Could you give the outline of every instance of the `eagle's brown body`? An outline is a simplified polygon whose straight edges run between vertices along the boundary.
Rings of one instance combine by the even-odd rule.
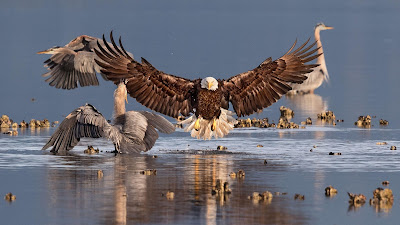
[[[198,92],[196,101],[197,103],[195,106],[196,111],[195,114],[197,117],[201,116],[202,118],[207,120],[211,120],[215,118],[218,118],[221,112],[221,103],[222,93],[220,89],[215,90],[215,91],[204,89],[200,87],[198,87]]]
[[[236,121],[233,117],[233,113],[228,110],[230,101],[237,116],[249,115],[269,106],[278,100],[291,89],[290,83],[301,83],[308,77],[303,74],[310,73],[316,64],[304,64],[318,57],[321,54],[316,54],[318,48],[313,48],[315,43],[307,46],[308,41],[295,50],[296,41],[287,53],[273,61],[270,57],[252,70],[234,76],[226,80],[222,80],[209,77],[202,79],[191,80],[165,73],[158,70],[145,59],[140,63],[129,56],[123,47],[120,39],[120,49],[115,43],[111,32],[110,37],[113,46],[108,46],[104,37],[105,48],[98,44],[99,50],[95,49],[96,54],[101,60],[94,60],[102,68],[101,72],[106,75],[108,79],[117,84],[122,78],[127,80],[128,93],[140,103],[151,109],[169,116],[176,118],[180,115],[186,116],[193,115],[184,122],[189,125],[184,129],[192,132],[192,136],[200,138],[209,139],[213,136],[222,137],[229,133]]]

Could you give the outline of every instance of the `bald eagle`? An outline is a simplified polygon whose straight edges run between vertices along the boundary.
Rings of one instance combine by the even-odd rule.
[[[191,80],[165,73],[157,69],[143,58],[141,63],[137,62],[125,51],[120,38],[119,42],[120,48],[116,45],[111,31],[110,39],[113,46],[108,45],[103,34],[104,49],[100,43],[95,51],[99,58],[96,62],[101,68],[101,72],[117,85],[121,79],[126,79],[126,84],[129,95],[145,106],[157,112],[176,118],[180,115],[191,116],[180,123],[186,125],[185,130],[191,132],[192,137],[207,139],[222,137],[227,135],[237,121],[234,117],[234,113],[228,110],[230,101],[235,112],[238,117],[252,114],[269,106],[278,100],[291,89],[290,83],[301,83],[308,77],[303,74],[310,73],[316,64],[306,64],[319,56],[315,47],[315,42],[307,47],[309,39],[302,45],[294,51],[297,39],[288,52],[278,59],[273,61],[271,57],[267,59],[254,69],[234,76],[226,80],[209,77],[202,79]]]

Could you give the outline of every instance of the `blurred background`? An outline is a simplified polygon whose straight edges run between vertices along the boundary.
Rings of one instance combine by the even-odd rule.
[[[291,99],[284,98],[266,110],[258,117],[279,117],[279,106],[284,105],[302,107],[312,107],[317,104],[334,111],[337,117],[354,122],[359,115],[371,114],[389,120],[392,125],[399,126],[394,120],[400,110],[397,99],[400,94],[398,65],[400,57],[399,45],[400,31],[398,27],[400,5],[399,1],[363,1],[357,0],[321,1],[298,1],[294,0],[274,1],[185,1],[181,0],[159,1],[46,1],[1,1],[0,6],[1,47],[0,58],[0,66],[2,70],[0,86],[0,114],[7,114],[18,123],[22,120],[39,119],[60,120],[74,109],[86,103],[92,103],[106,118],[111,118],[112,111],[114,84],[100,79],[100,86],[80,88],[68,91],[50,87],[41,76],[46,70],[43,63],[49,56],[35,53],[54,46],[63,46],[76,37],[83,34],[98,37],[113,30],[116,37],[121,36],[125,49],[133,53],[136,59],[145,58],[157,68],[168,73],[189,78],[212,76],[225,79],[242,72],[252,69],[268,57],[275,59],[284,54],[296,39],[301,43],[311,36],[314,41],[314,26],[321,21],[336,29],[320,32],[331,82],[318,88],[313,100],[302,98],[294,103]],[[143,110],[146,109],[130,97],[127,110]],[[304,105],[311,101],[318,101],[310,105]]]

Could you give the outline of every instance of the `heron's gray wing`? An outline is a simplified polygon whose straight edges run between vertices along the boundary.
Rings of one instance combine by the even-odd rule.
[[[147,118],[139,112],[133,111],[129,111],[124,114],[114,119],[114,125],[121,127],[122,140],[120,143],[122,153],[123,152],[137,152],[144,151],[148,150],[145,145],[144,141],[148,127]]]
[[[53,145],[52,152],[60,153],[64,153],[69,150],[76,146],[82,137],[99,138],[104,136],[103,131],[105,128],[110,126],[106,120],[103,116],[96,108],[89,104],[80,107],[71,112],[62,122],[46,144],[42,149],[44,150]]]
[[[49,86],[55,86],[56,88],[69,89],[73,89],[78,87],[78,81],[81,86],[98,86],[99,84],[98,80],[96,76],[96,67],[98,68],[94,61],[95,54],[92,52],[82,51],[76,52],[70,49],[66,48],[61,48],[56,54],[52,55],[49,59],[44,62],[49,71],[41,76],[48,77],[45,82],[49,82]]]
[[[141,111],[139,112],[147,118],[147,120],[148,124],[152,126],[158,130],[163,133],[171,133],[175,131],[175,126],[170,122],[168,120],[161,116],[150,112],[145,111]]]

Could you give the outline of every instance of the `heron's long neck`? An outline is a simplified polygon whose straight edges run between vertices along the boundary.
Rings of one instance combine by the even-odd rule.
[[[116,118],[121,115],[125,114],[126,110],[125,105],[125,97],[122,92],[115,91],[117,92],[114,95],[114,118]]]
[[[323,51],[322,44],[320,38],[320,29],[315,29],[315,39],[317,42],[317,47],[319,48],[318,50],[318,54],[322,54],[317,58],[317,63],[320,64],[325,64],[325,60],[323,54],[322,55]]]

